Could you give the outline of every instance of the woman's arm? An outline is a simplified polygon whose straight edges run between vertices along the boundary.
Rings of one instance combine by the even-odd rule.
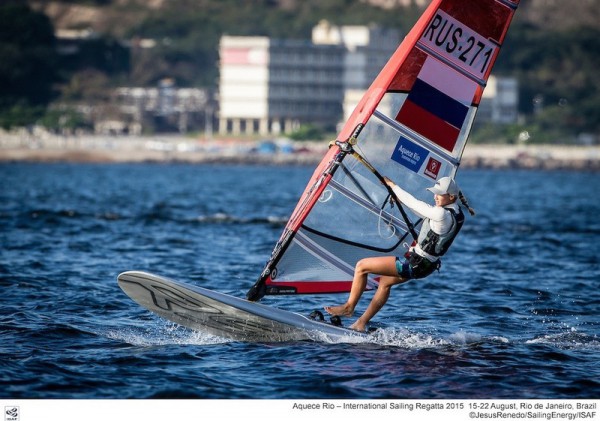
[[[423,217],[428,218],[434,221],[442,221],[444,218],[444,208],[433,206],[417,199],[409,193],[403,190],[387,177],[384,177],[386,184],[390,186],[400,201],[414,212]]]

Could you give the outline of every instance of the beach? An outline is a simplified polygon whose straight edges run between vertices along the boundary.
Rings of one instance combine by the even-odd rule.
[[[218,163],[273,165],[313,165],[319,162],[328,147],[328,142],[293,142],[284,140],[204,139],[177,135],[161,136],[100,136],[96,135],[82,136],[35,136],[24,134],[1,134],[0,139],[0,162],[112,162],[116,163],[153,162]],[[468,144],[464,152],[461,167],[466,168],[525,169],[600,171],[600,146],[544,145],[490,145]]]

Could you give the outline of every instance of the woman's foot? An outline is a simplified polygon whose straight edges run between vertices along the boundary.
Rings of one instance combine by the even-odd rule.
[[[366,324],[361,321],[360,319],[357,319],[349,328],[359,332],[365,332],[366,330]]]
[[[347,302],[346,304],[335,306],[328,306],[324,307],[325,311],[331,315],[336,316],[349,317],[353,315],[354,309],[355,308],[351,307]]]

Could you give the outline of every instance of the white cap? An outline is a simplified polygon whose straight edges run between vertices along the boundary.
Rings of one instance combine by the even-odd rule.
[[[452,178],[448,177],[441,177],[436,183],[433,187],[426,189],[431,192],[438,195],[442,195],[449,194],[453,196],[457,196],[459,191],[458,185]]]

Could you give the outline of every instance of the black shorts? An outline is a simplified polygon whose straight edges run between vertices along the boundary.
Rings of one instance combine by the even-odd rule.
[[[413,252],[410,252],[408,258],[401,259],[396,257],[396,266],[399,276],[404,279],[418,279],[426,277],[436,270],[438,270],[441,265],[441,261],[438,259],[437,261],[433,262]]]

